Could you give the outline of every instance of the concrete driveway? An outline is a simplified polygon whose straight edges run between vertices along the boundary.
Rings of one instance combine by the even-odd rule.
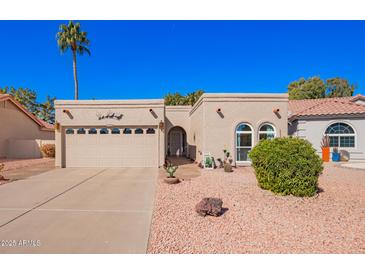
[[[18,181],[0,186],[0,253],[146,253],[152,214],[154,195],[158,172],[158,168],[68,168],[66,169],[56,169],[24,180]]]

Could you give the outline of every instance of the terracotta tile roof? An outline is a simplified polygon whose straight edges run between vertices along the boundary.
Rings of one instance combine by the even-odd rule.
[[[309,116],[317,116],[340,115],[348,115],[365,114],[365,105],[354,103],[359,99],[365,102],[365,96],[359,94],[359,95],[348,97],[331,98],[317,99],[295,100],[289,100],[289,111],[288,116],[291,121],[298,117]]]
[[[0,101],[10,100],[13,103],[22,111],[28,116],[41,127],[42,130],[54,130],[54,125],[48,123],[40,119],[31,113],[23,106],[9,94],[0,94]]]

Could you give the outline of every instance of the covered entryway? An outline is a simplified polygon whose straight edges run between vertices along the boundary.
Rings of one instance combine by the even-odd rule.
[[[167,155],[170,156],[186,156],[187,147],[186,142],[186,133],[184,129],[181,127],[178,126],[171,128],[168,134],[168,140]]]
[[[157,127],[90,127],[86,128],[78,127],[74,127],[66,128],[64,133],[65,139],[65,166],[68,167],[158,167],[158,132]]]

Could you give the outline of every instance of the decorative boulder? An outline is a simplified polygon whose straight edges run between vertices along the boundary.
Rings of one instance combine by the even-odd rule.
[[[215,198],[204,198],[196,205],[195,209],[197,213],[201,216],[211,215],[212,216],[220,216],[222,212],[222,208],[223,202],[221,199]]]

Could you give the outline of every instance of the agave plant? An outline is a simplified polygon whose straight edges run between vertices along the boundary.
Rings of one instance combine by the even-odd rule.
[[[176,171],[178,168],[178,166],[174,166],[172,163],[168,163],[168,164],[164,166],[164,168],[168,174],[169,179],[170,178],[174,178],[175,177],[174,175]]]

